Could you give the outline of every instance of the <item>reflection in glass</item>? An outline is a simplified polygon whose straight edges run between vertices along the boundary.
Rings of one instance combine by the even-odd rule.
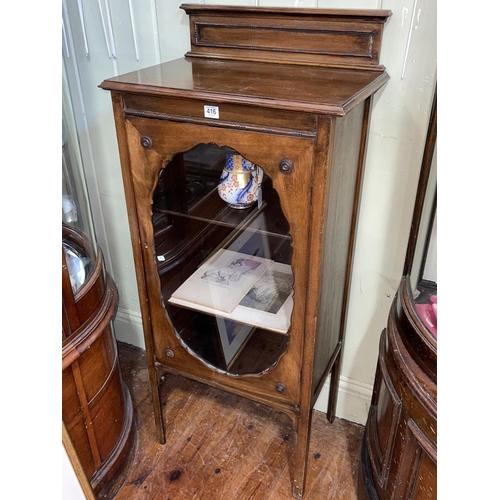
[[[413,293],[415,309],[426,329],[435,340],[437,336],[437,260],[436,256],[437,246],[437,143],[436,120],[436,107],[434,102],[432,117],[430,122],[424,155],[419,190],[417,197],[421,204],[420,210],[414,216],[413,226],[416,233],[413,250],[413,255],[409,261],[411,265],[409,271],[410,286]]]
[[[293,301],[293,274],[291,268],[292,249],[288,223],[281,209],[279,198],[270,178],[260,167],[250,169],[263,177],[259,182],[257,199],[253,199],[243,207],[221,197],[218,190],[225,166],[235,158],[241,157],[233,149],[212,144],[200,144],[189,151],[175,155],[160,172],[153,199],[153,219],[156,262],[161,283],[164,305],[180,339],[188,350],[215,368],[236,375],[259,373],[275,365],[287,347]],[[244,158],[242,164],[253,165]],[[243,179],[248,187],[250,177]],[[238,183],[236,174],[233,180]]]
[[[85,282],[89,272],[90,264],[90,260],[84,251],[74,243],[63,240],[62,244],[64,252],[71,285],[73,293],[74,295],[78,291]]]
[[[62,214],[62,238],[64,254],[73,292],[75,294],[79,291],[91,273],[91,268],[95,260],[97,245],[94,232],[83,167],[73,111],[65,69],[63,66],[62,95]]]
[[[436,240],[431,238],[436,221],[437,199],[437,155],[435,150],[433,155],[427,182],[418,229],[418,233],[415,245],[415,254],[413,258],[413,263],[410,274],[412,290],[416,290],[420,282],[427,276],[432,278],[436,276],[435,264],[436,265],[435,255],[429,254],[429,252],[436,252],[436,245],[432,243]]]

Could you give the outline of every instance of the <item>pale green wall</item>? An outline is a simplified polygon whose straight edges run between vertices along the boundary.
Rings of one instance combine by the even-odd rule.
[[[373,384],[380,336],[401,275],[433,91],[436,79],[436,0],[307,0],[299,1],[256,0],[208,1],[195,3],[334,8],[384,8],[394,12],[384,30],[381,60],[391,77],[389,83],[375,95],[353,271],[352,289],[337,414],[341,417],[365,424]],[[120,296],[115,328],[117,339],[144,347],[140,313],[110,95],[97,87],[105,78],[181,57],[189,48],[189,32],[187,16],[178,8],[181,3],[170,0],[101,0],[101,5],[110,7],[111,35],[106,16],[103,27],[98,2],[83,2],[84,38],[77,0],[63,0],[63,18],[67,35],[69,58],[63,42],[63,57],[68,69],[98,241],[103,251],[106,264],[118,287]],[[316,407],[325,412],[326,402],[323,393]],[[113,48],[113,39],[117,58],[109,57],[108,47]],[[85,38],[89,53],[85,53]]]

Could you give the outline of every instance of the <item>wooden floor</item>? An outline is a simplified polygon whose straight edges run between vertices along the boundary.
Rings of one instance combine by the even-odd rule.
[[[267,407],[180,377],[168,376],[162,386],[162,397],[167,445],[157,443],[145,355],[142,349],[123,343],[118,343],[123,378],[131,393],[138,432],[135,460],[129,475],[114,500],[292,500],[290,469],[296,437],[288,418]],[[357,475],[363,427],[339,418],[329,425],[324,413],[313,411],[309,465],[304,500],[355,500]]]

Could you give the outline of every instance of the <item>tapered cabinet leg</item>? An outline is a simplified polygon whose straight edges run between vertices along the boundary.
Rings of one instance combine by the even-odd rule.
[[[305,488],[307,467],[308,463],[309,447],[310,434],[312,413],[312,409],[306,409],[300,417],[297,432],[297,440],[292,488],[292,496],[297,499],[302,499]]]
[[[328,421],[332,424],[335,419],[336,409],[337,403],[340,374],[340,355],[338,355],[337,358],[332,367],[331,374],[329,395],[328,399],[327,416]]]
[[[161,444],[165,444],[166,442],[164,426],[161,406],[160,393],[161,384],[163,379],[158,376],[158,371],[155,367],[154,369],[150,369],[150,382],[152,390],[152,397],[154,416],[158,442]]]
[[[302,498],[304,487],[304,485],[299,485],[294,479],[293,485],[292,494],[294,498],[301,500]]]

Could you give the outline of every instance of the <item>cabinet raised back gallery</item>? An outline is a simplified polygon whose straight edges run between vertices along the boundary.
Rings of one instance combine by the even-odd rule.
[[[378,10],[335,10],[181,5],[190,19],[191,50],[183,58],[105,80],[100,87],[111,91],[138,285],[158,437],[161,442],[166,443],[158,385],[168,372],[187,377],[270,406],[290,417],[298,434],[291,489],[296,498],[303,497],[312,409],[326,378],[331,374],[328,419],[334,421],[357,216],[373,94],[390,78],[379,61],[383,26],[391,12]],[[241,196],[258,171],[260,188],[242,209],[221,197],[222,179],[231,175]],[[242,159],[258,170],[237,174],[231,167]]]

